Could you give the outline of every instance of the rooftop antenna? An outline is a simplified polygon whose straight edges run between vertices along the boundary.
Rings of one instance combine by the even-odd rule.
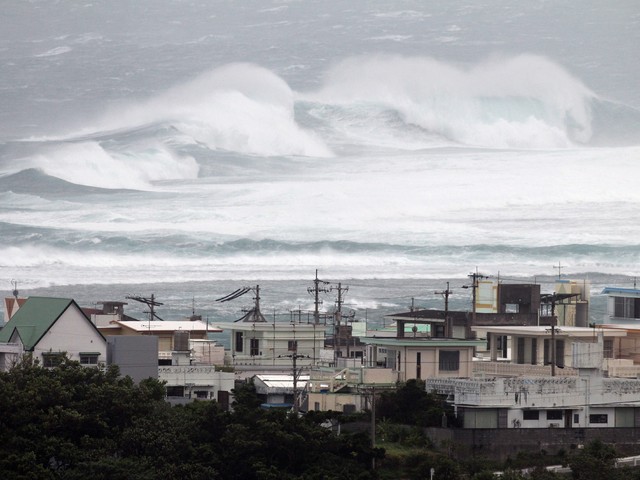
[[[11,280],[12,286],[13,284],[13,289],[12,293],[13,295],[16,299],[17,300],[19,295],[18,288],[18,281],[16,280]]]

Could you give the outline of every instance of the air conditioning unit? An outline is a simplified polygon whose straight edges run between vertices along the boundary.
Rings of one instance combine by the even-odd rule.
[[[549,426],[549,428],[559,428],[560,426],[560,424],[558,423],[550,423]]]

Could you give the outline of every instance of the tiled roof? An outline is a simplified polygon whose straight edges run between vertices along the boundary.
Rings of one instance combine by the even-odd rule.
[[[26,351],[32,350],[37,343],[71,304],[75,302],[70,299],[45,297],[29,297],[21,307],[5,325],[0,332],[0,342],[8,342],[16,329],[17,330]]]

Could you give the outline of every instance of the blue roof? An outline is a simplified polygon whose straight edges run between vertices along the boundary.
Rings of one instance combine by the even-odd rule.
[[[611,287],[607,287],[603,289],[602,294],[607,294],[616,293],[623,294],[640,295],[640,289],[633,288]]]

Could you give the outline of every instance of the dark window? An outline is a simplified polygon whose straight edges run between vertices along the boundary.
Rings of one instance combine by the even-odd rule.
[[[416,377],[417,379],[421,379],[421,352],[417,352],[416,355]]]
[[[537,339],[532,337],[531,342],[531,364],[533,365],[537,364]]]
[[[184,397],[184,387],[182,386],[168,386],[166,387],[167,397]]]
[[[243,352],[243,332],[235,332],[235,351],[238,352]]]
[[[314,402],[314,410],[316,411],[320,411],[320,403],[318,402]]]
[[[98,358],[99,354],[86,354],[80,353],[80,363],[83,365],[97,365],[98,361]]]
[[[589,423],[592,424],[607,424],[608,422],[608,415],[606,414],[590,414],[589,417]]]
[[[295,340],[289,340],[288,343],[288,351],[297,352],[298,344],[299,343]]]
[[[580,419],[580,415],[576,413],[573,416],[573,422],[575,423],[579,423]]]
[[[525,338],[523,337],[517,337],[517,363],[520,364],[524,364],[525,362]]]
[[[611,340],[604,340],[604,358],[613,358],[613,340],[609,339]]]
[[[445,337],[445,326],[443,325],[435,325],[434,334],[434,336],[438,338],[442,338]]]
[[[523,410],[523,420],[538,420],[539,418],[539,411],[537,410]]]
[[[252,338],[251,340],[250,338],[250,355],[253,356],[258,356],[259,354],[259,339]]]
[[[56,367],[61,364],[64,358],[64,353],[43,353],[43,367],[48,368]]]
[[[562,410],[548,410],[547,413],[547,420],[562,420],[563,418],[563,414]]]
[[[544,339],[544,365],[548,365],[551,364],[550,339]]]
[[[439,371],[459,371],[459,363],[460,351],[439,351]]]
[[[208,391],[194,391],[194,395],[199,399],[207,399],[208,397]]]
[[[565,365],[564,366],[565,354],[565,341],[563,340],[556,340],[556,356],[555,358],[556,362],[556,366],[563,368]]]
[[[347,404],[343,405],[343,413],[348,414],[352,414],[356,412],[356,408],[355,404]]]

